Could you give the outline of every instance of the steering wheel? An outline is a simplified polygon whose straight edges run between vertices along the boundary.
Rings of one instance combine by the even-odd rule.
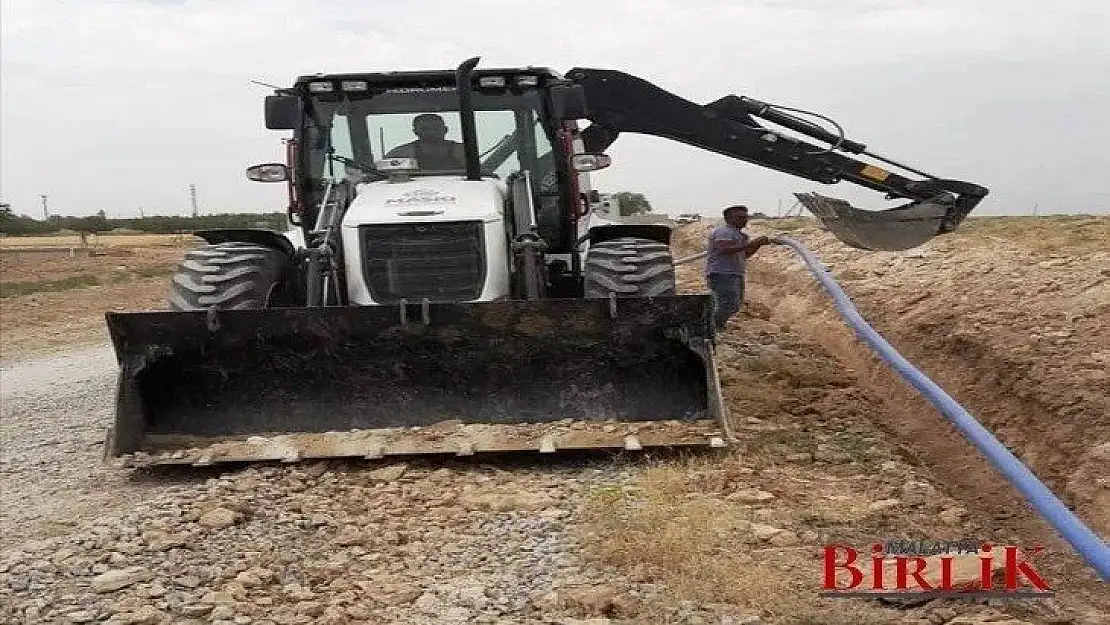
[[[388,174],[377,169],[372,166],[341,155],[331,154],[328,157],[346,165],[352,166],[363,171],[364,172],[375,175],[383,179],[388,178]]]

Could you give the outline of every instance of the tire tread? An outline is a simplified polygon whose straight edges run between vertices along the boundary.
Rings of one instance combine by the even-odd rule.
[[[647,297],[672,296],[676,294],[676,277],[672,254],[667,245],[653,240],[630,237],[624,237],[591,245],[584,263],[585,281],[585,296],[589,298],[604,298],[615,292],[618,297]]]
[[[281,280],[287,262],[284,253],[267,247],[245,242],[224,242],[206,245],[189,251],[173,276],[167,302],[171,310],[179,311],[215,309],[252,309],[265,308],[273,285]]]

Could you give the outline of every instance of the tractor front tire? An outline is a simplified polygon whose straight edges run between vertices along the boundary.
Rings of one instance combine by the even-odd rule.
[[[270,306],[285,277],[289,262],[285,254],[272,248],[248,242],[223,242],[204,245],[186,252],[185,258],[173,276],[167,300],[171,310],[184,311],[215,309],[227,310],[240,309],[262,309]]]
[[[674,296],[676,292],[676,279],[672,253],[667,245],[654,240],[632,237],[623,237],[590,245],[584,264],[584,292],[586,298],[608,298],[612,292],[619,297],[641,297]]]

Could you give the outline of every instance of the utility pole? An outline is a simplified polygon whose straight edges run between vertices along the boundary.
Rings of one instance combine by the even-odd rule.
[[[189,186],[190,197],[190,201],[192,216],[195,220],[198,216],[198,211],[196,197],[196,186],[192,182]]]
[[[49,217],[47,201],[48,196],[43,193],[40,197],[42,201],[43,211],[44,220],[48,220]]]

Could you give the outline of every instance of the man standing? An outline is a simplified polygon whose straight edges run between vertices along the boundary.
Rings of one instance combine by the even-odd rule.
[[[746,259],[751,256],[762,246],[771,242],[767,237],[761,236],[751,241],[742,230],[748,222],[748,208],[741,205],[725,207],[723,214],[726,223],[714,229],[709,236],[706,260],[706,279],[715,301],[714,321],[717,331],[724,331],[729,318],[740,310],[744,300]]]

